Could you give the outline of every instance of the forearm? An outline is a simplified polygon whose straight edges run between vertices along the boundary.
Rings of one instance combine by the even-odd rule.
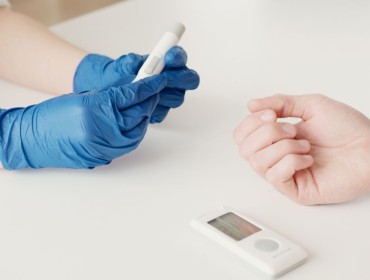
[[[63,40],[51,32],[45,27],[29,17],[15,13],[6,8],[0,8],[0,78],[4,79],[35,89],[55,94],[67,93],[72,91],[73,79],[75,71],[80,61],[87,53],[87,52]]]

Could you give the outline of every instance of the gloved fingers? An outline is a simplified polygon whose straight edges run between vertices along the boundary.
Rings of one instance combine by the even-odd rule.
[[[167,85],[167,80],[165,76],[160,75],[156,75],[121,87],[112,87],[106,91],[110,98],[117,108],[117,109],[121,111],[127,108],[140,103],[152,96],[158,93]]]
[[[159,95],[155,95],[151,97],[140,103],[125,109],[120,112],[120,116],[117,119],[120,131],[123,132],[131,130],[135,127],[139,125],[144,119],[149,119],[156,107],[158,103],[159,99]]]
[[[166,106],[158,105],[155,109],[151,117],[150,118],[150,123],[154,124],[155,123],[159,123],[163,121],[167,115],[170,109],[170,108]]]
[[[186,65],[187,61],[187,54],[185,50],[181,47],[179,46],[175,46],[170,49],[170,50],[166,52],[164,59],[166,67],[167,68],[174,68],[183,67]]]
[[[157,104],[171,108],[176,108],[182,105],[183,101],[184,103],[185,92],[184,90],[173,88],[165,88],[160,92],[159,97],[160,95],[159,103]]]
[[[163,121],[171,108],[176,108],[182,105],[183,101],[184,103],[185,91],[183,90],[171,88],[164,88],[160,93],[160,98],[159,102],[151,116],[150,121],[150,123],[158,123]]]
[[[125,118],[118,112],[118,115],[115,120],[111,117],[102,117],[96,122],[102,121],[96,126],[90,127],[90,134],[93,140],[89,142],[89,144],[80,147],[87,153],[87,157],[91,156],[95,159],[113,159],[126,153],[134,149],[140,142],[144,136],[149,122],[149,117],[145,117],[135,120],[135,124],[130,128],[126,127],[122,131],[120,127]],[[117,120],[118,126],[113,123]]]
[[[120,138],[122,145],[126,150],[127,148],[131,150],[135,149],[137,147],[144,137],[145,133],[146,133],[149,122],[149,119],[150,118],[146,117],[142,119],[140,123],[139,123],[134,127],[130,130],[126,131],[122,134]]]
[[[97,89],[99,91],[106,90],[112,87],[116,88],[118,87],[122,87],[128,84],[129,84],[135,79],[136,75],[132,74],[126,74],[117,80],[104,86],[104,87]]]
[[[173,88],[177,88],[185,90],[191,90],[195,89],[199,86],[200,78],[196,71],[186,68],[188,67],[185,67],[174,70],[168,70],[163,72],[162,75],[164,75],[167,79],[167,86],[165,87]]]
[[[126,74],[131,74],[136,75],[142,65],[146,59],[147,56],[144,56],[133,53],[129,53],[129,54],[121,56],[113,62],[114,64],[114,69],[117,73]]]

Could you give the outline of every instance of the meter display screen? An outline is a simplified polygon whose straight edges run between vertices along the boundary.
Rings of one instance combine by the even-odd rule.
[[[257,232],[261,231],[261,229],[254,225],[237,215],[231,212],[229,212],[212,220],[207,223],[237,241],[239,241]]]

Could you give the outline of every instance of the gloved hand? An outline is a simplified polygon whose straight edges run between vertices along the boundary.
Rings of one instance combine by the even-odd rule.
[[[119,59],[114,60],[106,56],[95,54],[89,54],[82,59],[77,68],[74,76],[73,87],[73,92],[78,93],[95,89],[103,89],[118,81],[123,85],[131,83],[134,79],[136,75],[146,58],[146,56],[142,56],[134,53],[130,53],[117,58]]]
[[[61,168],[91,168],[109,163],[114,159],[135,149],[144,137],[150,117],[159,100],[158,92],[164,88],[167,82],[165,76],[157,75],[122,87],[114,87],[101,91],[94,91],[77,94],[69,94],[57,97],[35,105],[24,108],[16,108],[0,111],[0,159],[4,168],[9,169],[54,167]]]
[[[108,57],[95,54],[89,54],[81,61],[76,71],[74,79],[74,92],[76,93],[88,90],[104,88],[119,80],[121,86],[132,82],[136,76],[137,73],[147,57],[131,53],[122,56],[115,61]],[[199,77],[196,71],[186,68],[187,54],[180,46],[175,46],[168,51],[165,56],[165,60],[166,66],[162,73],[168,79],[168,85],[160,94],[160,101],[150,120],[151,123],[162,122],[170,109],[178,107],[183,103],[185,91],[198,88],[199,82]]]
[[[182,105],[184,101],[184,97],[186,90],[195,90],[199,85],[200,79],[198,73],[186,67],[187,59],[187,54],[181,47],[175,46],[168,51],[164,57],[166,66],[162,74],[167,78],[168,84],[160,93],[160,100],[150,119],[150,123],[158,123],[163,121],[171,108],[176,108]]]

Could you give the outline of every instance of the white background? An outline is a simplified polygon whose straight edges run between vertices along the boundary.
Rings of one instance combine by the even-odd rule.
[[[259,279],[242,261],[194,231],[189,225],[190,219],[223,204],[230,205],[302,245],[310,254],[309,262],[280,279],[367,279],[370,271],[370,228],[369,223],[370,201],[368,196],[347,204],[309,207],[297,205],[280,194],[256,175],[240,157],[232,140],[233,129],[246,114],[246,103],[248,99],[280,92],[294,94],[320,92],[351,105],[369,116],[370,74],[370,1],[320,0],[230,0],[226,1],[208,0],[136,0],[121,3],[56,26],[52,30],[74,43],[91,51],[116,57],[127,52],[148,53],[173,19],[183,21],[188,28],[181,43],[189,55],[189,66],[197,70],[201,77],[201,85],[198,90],[188,93],[185,104],[171,113],[163,124],[151,126],[141,146],[134,152],[115,161],[111,165],[91,170],[25,170],[14,172],[0,171],[0,279],[12,280],[107,279]],[[32,104],[50,97],[0,81],[0,103],[3,108]]]

